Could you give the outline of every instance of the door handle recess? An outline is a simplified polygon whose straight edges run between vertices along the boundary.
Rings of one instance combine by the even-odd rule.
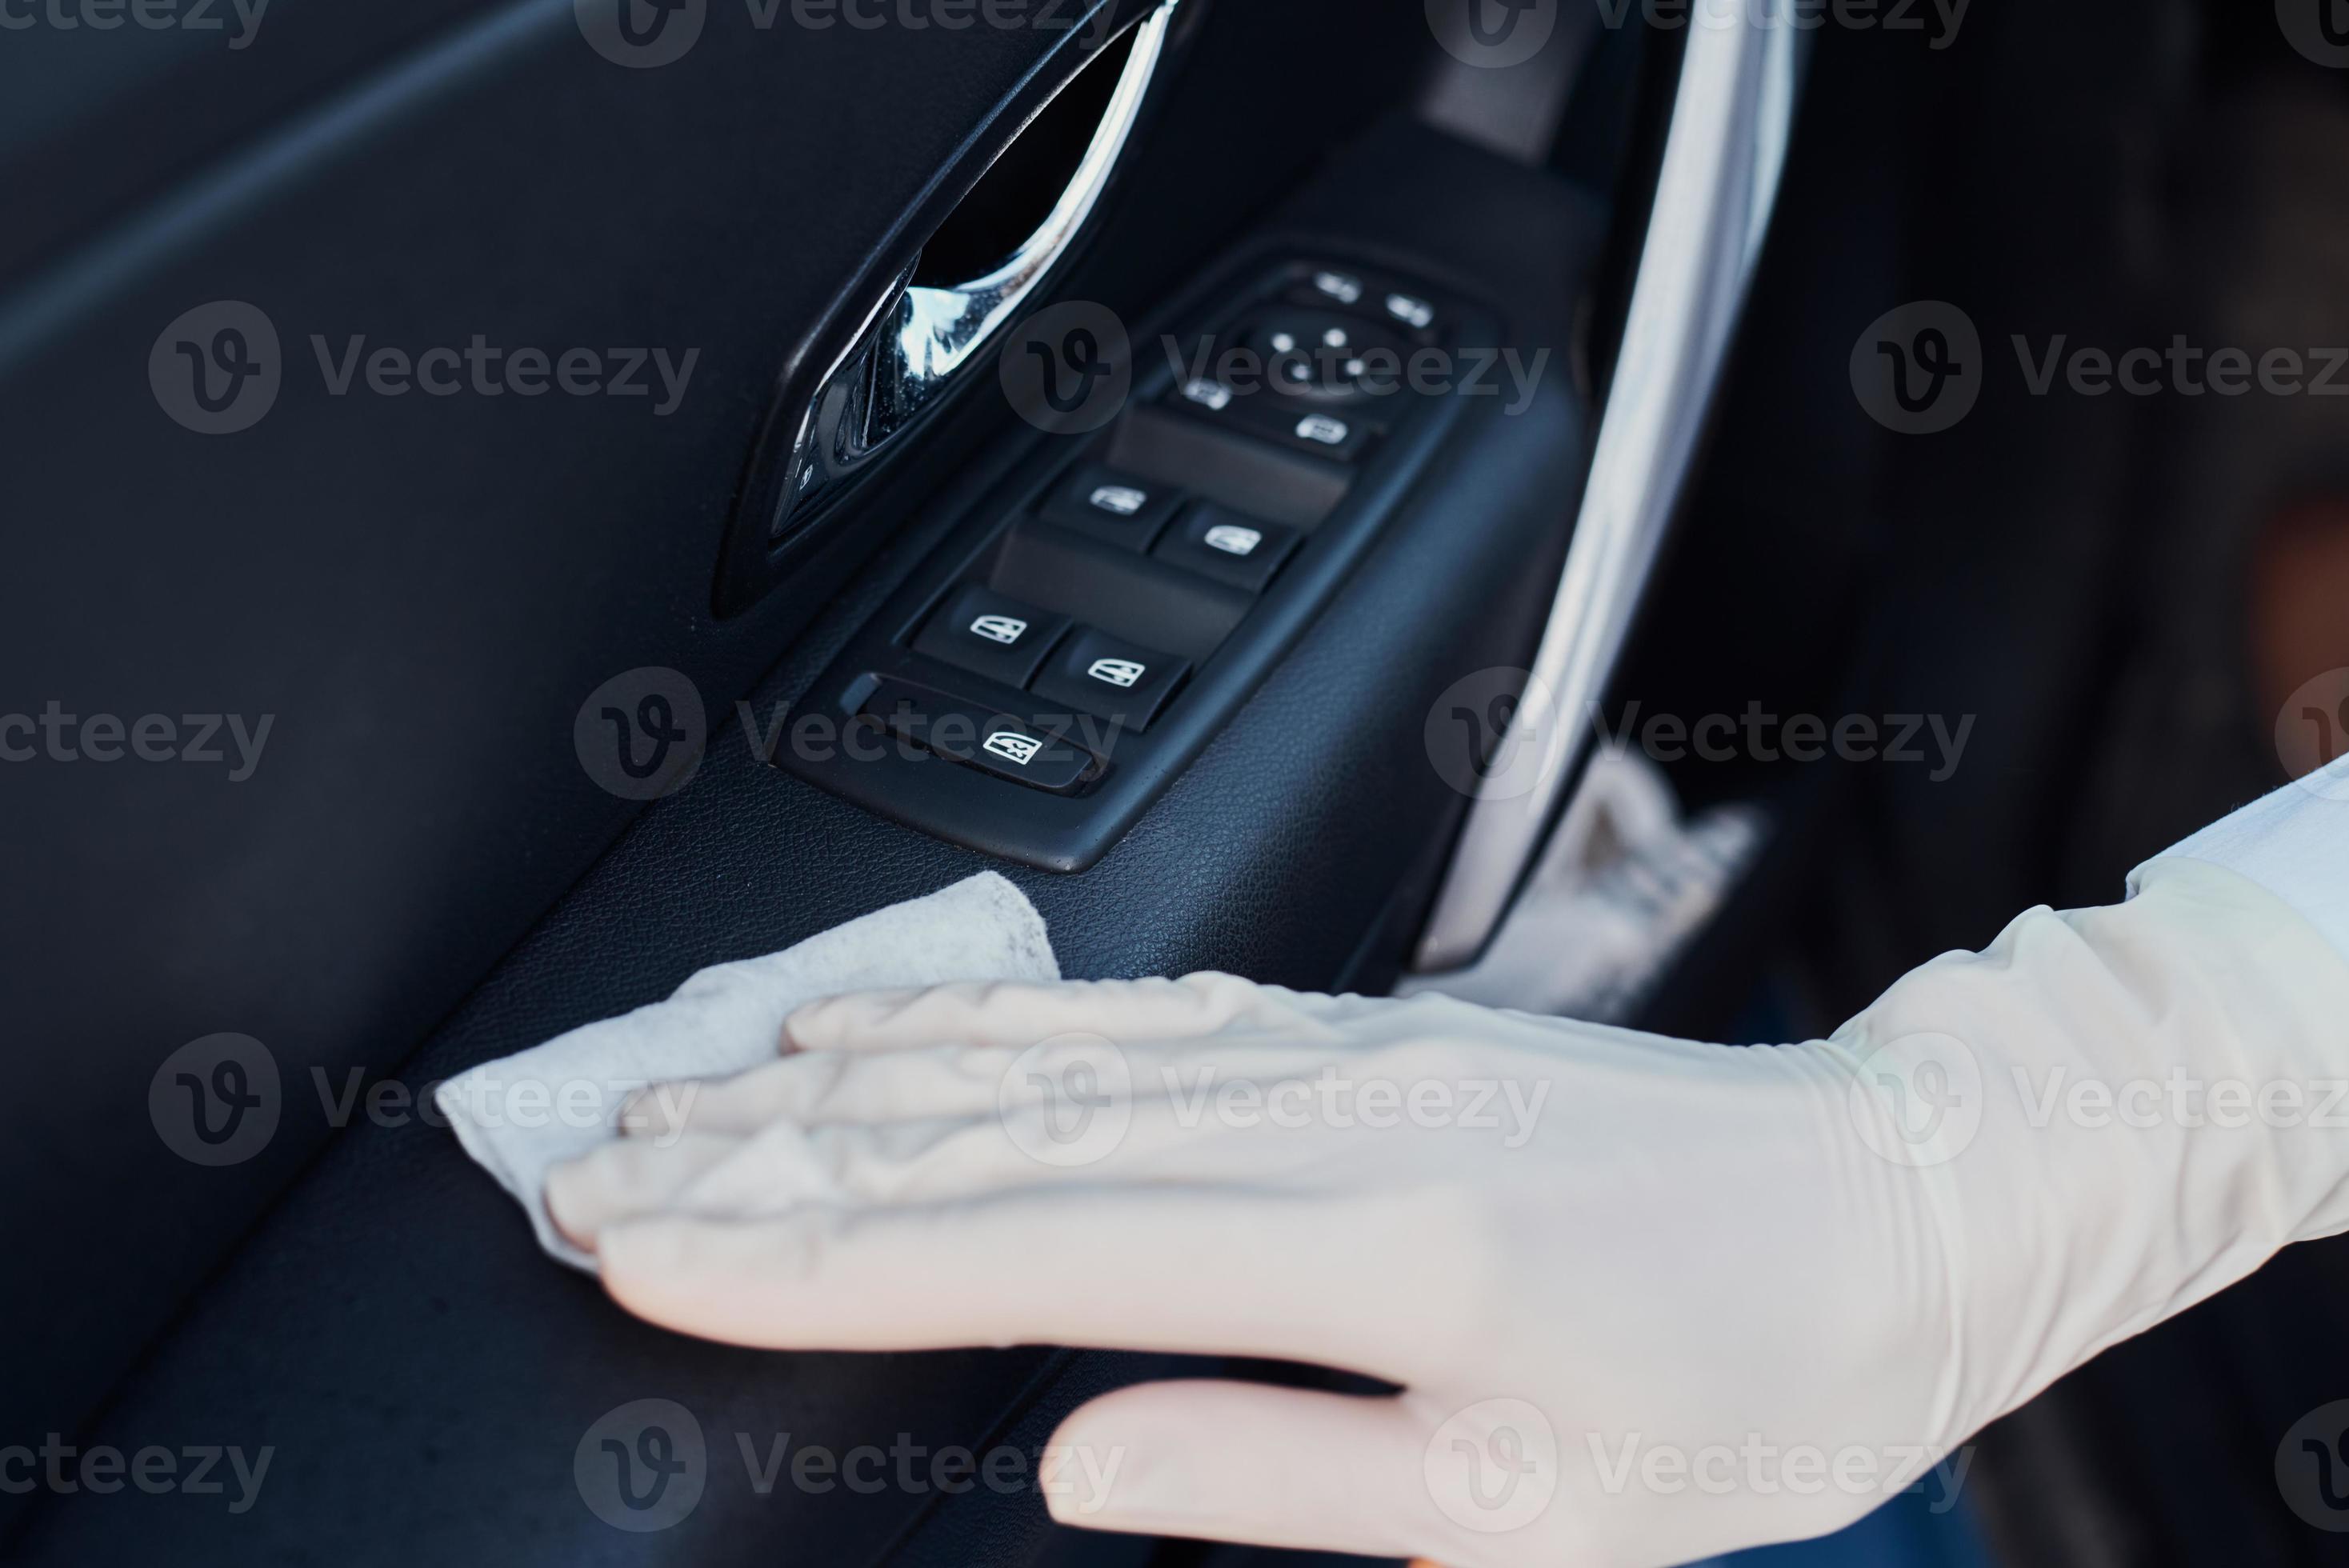
[[[792,443],[788,480],[769,523],[770,542],[781,542],[916,421],[978,356],[1069,252],[1098,205],[1135,126],[1164,50],[1170,20],[1179,0],[1167,0],[1133,26],[1130,48],[1099,123],[1066,186],[1040,223],[1005,260],[966,282],[916,282],[919,257],[886,284],[848,346],[823,377],[801,416]]]

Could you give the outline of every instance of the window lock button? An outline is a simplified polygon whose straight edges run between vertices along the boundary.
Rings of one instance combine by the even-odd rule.
[[[977,584],[968,584],[957,590],[922,628],[914,644],[916,652],[1013,687],[1024,687],[1068,626],[1069,620],[1004,597]]]

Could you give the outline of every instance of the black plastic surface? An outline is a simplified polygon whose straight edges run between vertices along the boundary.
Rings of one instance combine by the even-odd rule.
[[[1180,475],[1190,492],[1298,527],[1311,527],[1335,509],[1354,480],[1350,470],[1322,457],[1300,454],[1250,438],[1235,442],[1207,423],[1155,407],[1136,407],[1113,429],[1111,454],[1113,460]]]
[[[1013,522],[972,567],[990,583],[1086,623],[1098,623],[1144,645],[1164,648],[1191,659],[1205,659],[1218,647],[1250,608],[1249,597],[1196,573],[1188,573],[1040,521],[1024,518]]]

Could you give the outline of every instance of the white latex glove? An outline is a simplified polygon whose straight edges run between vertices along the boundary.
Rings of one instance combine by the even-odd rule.
[[[1034,1343],[1278,1357],[1347,1367],[1397,1383],[1401,1395],[1369,1399],[1213,1381],[1142,1386],[1083,1406],[1054,1439],[1114,1478],[1050,1500],[1070,1524],[1435,1559],[1456,1567],[1667,1563],[1837,1529],[1920,1476],[1938,1495],[1962,1479],[1952,1446],[2099,1350],[2243,1276],[2286,1242],[2349,1228],[2349,1132],[2309,1126],[2097,1125],[2067,1109],[2079,1079],[2311,1084],[2348,1074],[2349,965],[2274,896],[2228,870],[2178,860],[2150,865],[2128,905],[2020,917],[1987,952],[1930,963],[1825,1042],[1736,1050],[1477,1008],[1430,995],[1402,1002],[1296,995],[1224,976],[849,996],[797,1013],[779,1061],[646,1109],[688,1105],[681,1138],[636,1137],[556,1172],[549,1207],[626,1309],[682,1331],[751,1346],[869,1350]],[[1350,1118],[1314,1096],[1325,1075],[1355,1088]],[[1393,1115],[1364,1116],[1370,1085],[1394,1086]],[[1281,1086],[1282,1122],[1246,1112]]]

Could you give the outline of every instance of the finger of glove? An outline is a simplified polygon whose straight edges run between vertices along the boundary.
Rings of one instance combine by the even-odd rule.
[[[724,1342],[773,1348],[871,1350],[1039,1344],[1285,1357],[1397,1377],[1393,1327],[1358,1308],[1383,1274],[1377,1227],[1356,1204],[1247,1189],[1156,1183],[1028,1188],[973,1201],[876,1208],[823,1207],[750,1222],[667,1215],[610,1226],[596,1238],[605,1285],[619,1304],[655,1323]]]
[[[1085,1528],[1393,1558],[1440,1534],[1423,1474],[1427,1433],[1402,1401],[1202,1379],[1141,1385],[1092,1400],[1064,1420],[1045,1453],[1061,1457],[1042,1488],[1055,1521]]]
[[[1311,1114],[1317,1078],[1349,1055],[1314,1029],[1280,1033],[1114,1044],[1099,1035],[1067,1034],[1044,1037],[1016,1050],[1009,1045],[934,1045],[869,1053],[829,1050],[796,1052],[729,1079],[664,1084],[636,1093],[624,1107],[621,1128],[631,1138],[668,1138],[682,1130],[748,1137],[780,1119],[814,1125],[978,1116],[1039,1100],[1108,1106],[1170,1099],[1198,1107],[1236,1085],[1253,1084],[1259,1098],[1277,1099],[1290,1117]]]
[[[975,1049],[956,1044],[905,1047],[876,1058],[832,1050],[794,1052],[730,1078],[661,1085],[636,1093],[623,1109],[622,1128],[632,1137],[672,1135],[681,1130],[749,1137],[780,1119],[812,1125],[823,1122],[875,1122],[972,1114],[990,1105],[1015,1054],[1006,1049]]]
[[[704,1172],[715,1167],[740,1148],[740,1140],[700,1133],[658,1141],[621,1139],[603,1144],[587,1156],[551,1167],[545,1178],[543,1202],[559,1232],[575,1245],[593,1252],[595,1233],[616,1220],[658,1210]]]
[[[812,1004],[792,1014],[783,1026],[787,1046],[802,1050],[888,1051],[940,1044],[1012,1046],[1022,1049],[1057,1036],[1081,1032],[1121,1043],[1278,1029],[1327,1032],[1307,1014],[1243,978],[1208,972],[1174,980],[957,984],[920,990],[854,994]]]

